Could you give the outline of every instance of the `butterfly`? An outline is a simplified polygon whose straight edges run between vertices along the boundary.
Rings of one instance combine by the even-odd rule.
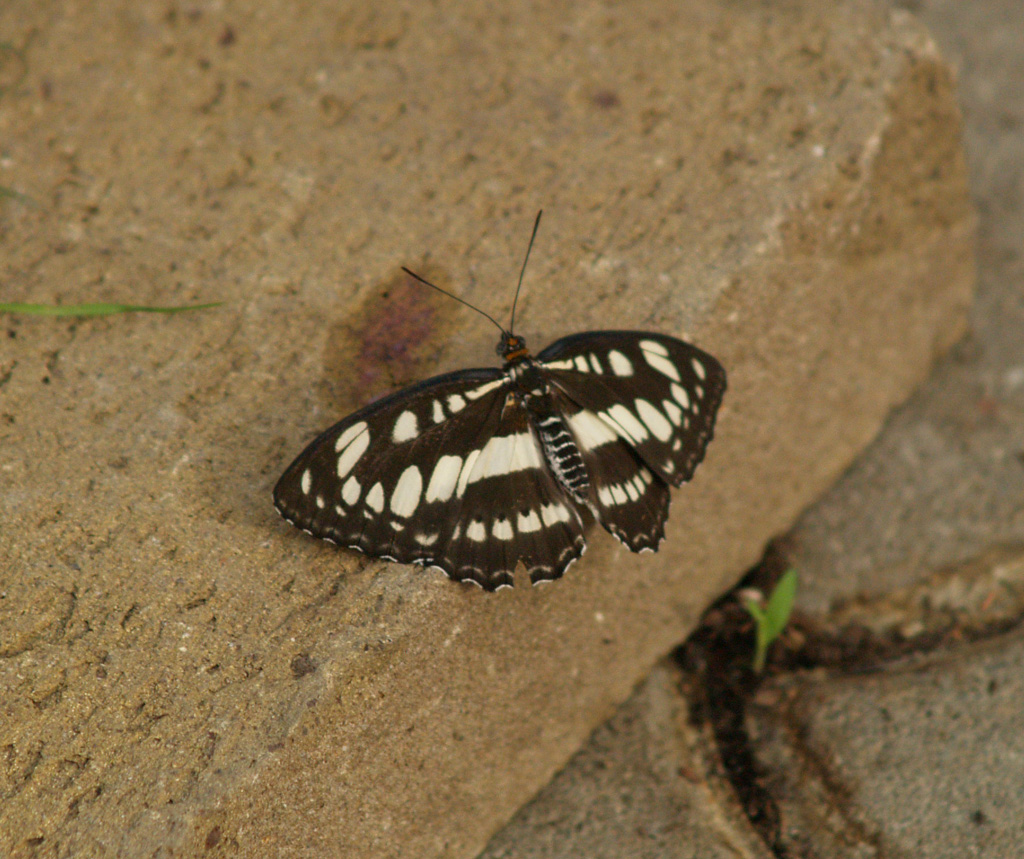
[[[680,486],[692,477],[713,435],[716,414],[726,388],[726,371],[712,355],[678,339],[658,333],[613,330],[584,332],[558,339],[534,357],[514,330],[515,308],[526,265],[524,260],[508,330],[478,308],[502,333],[496,350],[505,363],[501,368],[466,369],[430,378],[367,405],[323,432],[287,468],[274,489],[274,505],[286,520],[311,535],[391,561],[439,568],[454,580],[476,583],[489,591],[512,585],[515,568],[522,563],[534,584],[559,578],[586,549],[585,532],[591,516],[633,552],[656,551],[662,540],[670,503],[669,486]],[[538,213],[526,260],[541,220]],[[444,291],[406,269],[408,274],[433,288]]]

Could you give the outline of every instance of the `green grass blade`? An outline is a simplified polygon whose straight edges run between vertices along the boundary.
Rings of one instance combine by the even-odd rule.
[[[12,303],[0,303],[0,312],[42,316],[65,317],[90,317],[135,312],[172,314],[205,309],[219,306],[224,302],[214,302],[194,305],[172,306],[152,306],[111,303],[90,303],[74,305],[49,305],[14,302]]]
[[[784,630],[789,620],[795,600],[797,584],[797,572],[791,568],[780,578],[763,608],[752,600],[745,601],[744,606],[755,622],[755,649],[753,661],[753,670],[759,674],[765,667],[768,649]]]
[[[797,572],[793,569],[788,569],[777,583],[769,599],[765,609],[765,615],[768,627],[768,633],[769,641],[774,641],[784,630],[789,620],[795,600],[797,584]]]

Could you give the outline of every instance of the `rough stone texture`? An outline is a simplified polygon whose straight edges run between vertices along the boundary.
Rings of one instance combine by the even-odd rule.
[[[0,852],[15,855],[469,855],[546,781],[700,613],[843,468],[961,331],[972,282],[971,217],[949,73],[916,23],[868,4],[649,3],[637,8],[591,3],[495,7],[481,0],[440,11],[426,5],[261,4],[43,3],[1,8],[0,183],[29,198],[4,200],[0,225],[4,295],[14,300],[170,303],[221,298],[226,306],[200,315],[89,320],[5,319],[0,349],[0,489],[3,565],[0,569]],[[534,346],[572,331],[619,324],[687,334],[725,363],[732,383],[708,461],[676,501],[662,553],[634,558],[601,534],[563,583],[493,596],[453,585],[434,573],[374,563],[314,542],[277,521],[268,499],[275,476],[308,437],[366,397],[425,373],[492,360],[494,332],[458,305],[395,284],[399,264],[419,264],[495,314],[506,308],[533,211],[549,211],[518,318]]]
[[[690,724],[687,704],[680,691],[680,671],[669,659],[659,663],[612,719],[600,727],[570,763],[490,842],[478,859],[545,859],[549,857],[587,857],[591,859],[769,859],[773,857],[740,809],[731,786],[722,777],[707,738]]]
[[[1016,0],[980,0],[968,4],[950,0],[921,0],[919,12],[957,69],[965,122],[965,144],[973,194],[979,213],[979,276],[977,300],[972,307],[969,335],[936,369],[922,389],[893,417],[885,431],[826,497],[801,519],[791,541],[793,561],[804,574],[799,600],[805,610],[819,612],[857,595],[880,594],[928,577],[936,568],[964,563],[998,546],[1024,545],[1024,335],[1024,134],[1024,53],[1020,36],[1024,29],[1024,5]]]
[[[1024,695],[1024,636],[1019,630],[1012,635],[957,649],[870,676],[795,676],[781,683],[771,704],[759,713],[758,752],[773,774],[772,790],[784,815],[787,847],[797,856],[861,857],[918,856],[940,859],[969,856],[1013,857],[1019,855],[1024,835],[1024,712],[1019,705]]]

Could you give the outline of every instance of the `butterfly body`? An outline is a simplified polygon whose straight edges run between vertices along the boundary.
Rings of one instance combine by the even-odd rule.
[[[489,590],[511,585],[517,564],[523,564],[535,583],[560,577],[585,550],[584,527],[591,516],[633,551],[656,550],[664,534],[669,505],[668,484],[679,486],[691,477],[712,437],[715,415],[726,385],[724,369],[711,355],[667,335],[630,331],[597,331],[561,338],[533,358],[521,337],[504,331],[498,348],[504,367],[457,371],[408,387],[352,414],[316,438],[287,469],[274,489],[274,504],[287,521],[318,537],[389,560],[438,567],[456,580],[469,580]]]

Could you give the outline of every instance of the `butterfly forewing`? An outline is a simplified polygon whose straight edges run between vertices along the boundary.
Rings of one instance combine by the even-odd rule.
[[[445,540],[443,509],[456,495],[467,455],[483,446],[498,428],[507,380],[497,368],[462,371],[431,379],[391,395],[347,417],[314,440],[287,469],[274,489],[274,504],[285,519],[316,536],[369,553],[408,563],[430,559],[435,549],[430,536]]]
[[[603,331],[578,334],[558,340],[537,355],[554,385],[571,401],[595,414],[637,453],[641,460],[662,480],[678,487],[691,478],[712,437],[715,417],[726,386],[724,369],[713,356],[683,341],[665,335],[630,331]]]
[[[489,590],[511,584],[517,563],[521,560],[534,581],[559,577],[584,549],[582,520],[547,470],[538,438],[525,408],[508,394],[511,383],[501,370],[468,370],[443,376],[399,392],[346,418],[314,440],[286,471],[274,490],[275,504],[285,519],[314,535],[382,558],[442,568],[453,579],[474,581]]]

